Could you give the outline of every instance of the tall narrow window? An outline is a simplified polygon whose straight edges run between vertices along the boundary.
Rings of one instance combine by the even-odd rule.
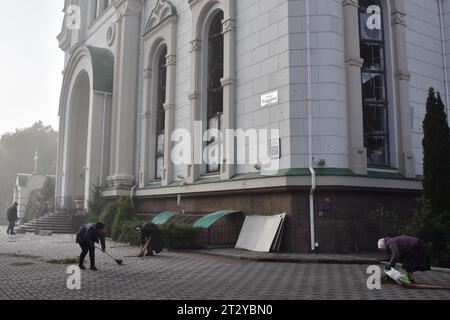
[[[386,167],[390,166],[389,147],[388,110],[388,103],[386,81],[386,64],[384,26],[383,17],[383,9],[379,0],[359,0],[360,40],[361,56],[364,61],[361,74],[362,84],[363,108],[364,134],[364,144],[367,149],[368,165],[373,166]]]
[[[221,126],[223,111],[223,90],[221,82],[224,72],[224,42],[222,21],[224,16],[222,11],[219,11],[214,17],[211,24],[208,37],[208,90],[207,113],[208,129],[215,129],[220,130]],[[211,135],[211,139],[208,143],[208,154],[209,158],[218,159],[219,148],[217,144],[217,135]],[[220,165],[214,161],[208,161],[207,169],[207,173],[214,173],[220,171]]]
[[[162,179],[163,170],[164,164],[164,152],[165,130],[165,112],[164,105],[166,101],[166,91],[167,71],[166,62],[167,48],[164,48],[160,55],[158,62],[157,104],[156,115],[156,153],[155,179]]]

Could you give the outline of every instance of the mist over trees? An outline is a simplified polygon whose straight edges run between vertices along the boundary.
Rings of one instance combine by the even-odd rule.
[[[16,129],[16,131],[3,134],[0,139],[0,221],[5,218],[7,208],[11,206],[13,199],[13,192],[17,173],[33,173],[35,151],[38,151],[39,156],[38,165],[38,173],[46,175],[54,175],[56,172],[56,163],[57,141],[58,132],[54,130],[51,126],[46,126],[40,121],[34,124],[30,127],[21,129]]]

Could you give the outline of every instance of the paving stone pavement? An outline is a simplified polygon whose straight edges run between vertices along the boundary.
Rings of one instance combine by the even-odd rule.
[[[267,300],[280,299],[287,300],[310,299],[369,299],[450,299],[450,291],[432,290],[411,290],[392,285],[382,285],[382,289],[373,291],[366,289],[367,265],[327,264],[305,264],[250,261],[192,253],[166,252],[154,257],[141,259],[129,256],[136,254],[136,248],[122,245],[111,249],[112,242],[107,243],[108,252],[119,257],[124,257],[124,265],[118,266],[109,258],[98,252],[97,259],[98,272],[82,271],[82,290],[69,290],[66,285],[67,277],[67,266],[50,264],[46,261],[53,259],[73,258],[79,254],[79,249],[74,243],[74,235],[55,235],[51,237],[42,237],[29,234],[8,237],[4,228],[0,226],[0,299],[28,299],[46,300],[79,299],[93,300],[106,299],[148,300],[163,299],[191,300],[196,299],[252,300],[256,299]],[[428,272],[417,275],[418,281],[440,285],[450,285],[450,273]]]

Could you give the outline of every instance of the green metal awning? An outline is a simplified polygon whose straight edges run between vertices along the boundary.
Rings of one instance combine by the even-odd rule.
[[[193,226],[195,227],[202,228],[206,229],[210,227],[219,220],[224,217],[231,214],[241,213],[240,211],[224,210],[223,211],[219,211],[208,215],[198,220]]]
[[[152,223],[159,225],[167,223],[171,218],[179,214],[179,212],[164,212],[160,214],[159,214],[152,219]]]

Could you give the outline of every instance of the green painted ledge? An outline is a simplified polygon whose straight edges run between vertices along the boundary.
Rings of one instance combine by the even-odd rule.
[[[368,175],[362,175],[354,174],[351,170],[340,168],[315,168],[316,174],[318,176],[331,176],[354,177],[380,179],[385,179],[409,181],[417,181],[421,182],[423,180],[423,176],[418,176],[414,179],[407,178],[398,173],[392,172],[388,172],[370,171],[369,169]],[[292,168],[288,169],[284,169],[274,172],[268,173],[263,175],[257,172],[242,174],[237,174],[228,181],[239,181],[255,179],[261,179],[277,177],[299,177],[303,176],[305,177],[310,176],[310,172],[308,168]],[[201,185],[211,183],[227,182],[215,177],[205,177],[191,185]],[[144,188],[139,190],[157,189],[162,187],[160,183],[150,183]],[[169,185],[164,187],[164,188],[171,187],[180,187],[180,182],[174,182]],[[108,190],[124,190],[122,189],[105,189]]]

